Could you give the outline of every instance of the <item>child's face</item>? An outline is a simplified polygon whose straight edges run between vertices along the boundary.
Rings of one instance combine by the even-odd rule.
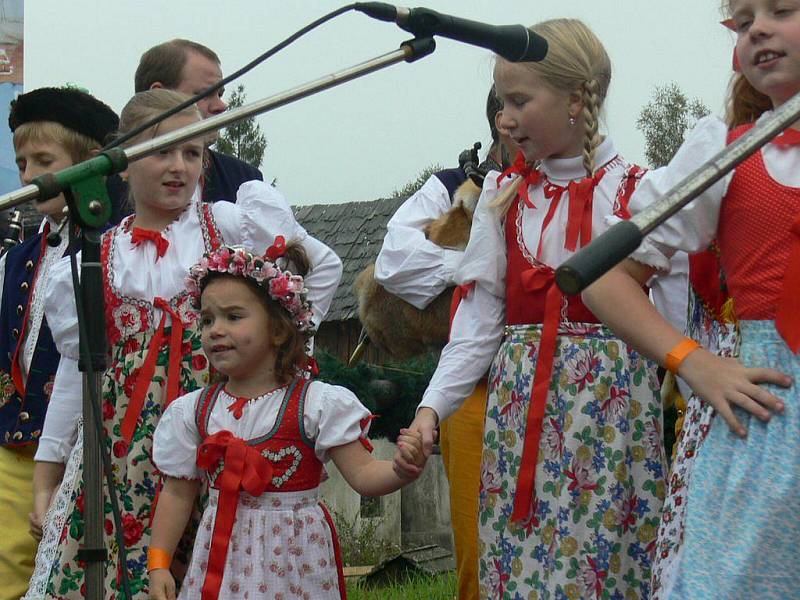
[[[233,380],[251,379],[256,374],[274,373],[276,350],[271,342],[269,317],[263,302],[244,281],[231,277],[220,277],[211,281],[203,291],[201,299],[201,338],[204,351],[214,368]]]
[[[736,50],[743,74],[756,89],[771,98],[774,106],[778,106],[793,96],[800,88],[800,0],[733,0],[730,4],[732,20],[737,34]]]
[[[16,162],[19,170],[20,180],[24,185],[28,185],[35,177],[67,168],[73,165],[72,157],[63,146],[55,142],[47,141],[28,141],[15,148]],[[61,194],[44,202],[37,202],[33,205],[39,213],[53,217],[60,220],[65,203],[65,197]]]
[[[170,219],[176,217],[188,204],[197,186],[202,169],[204,147],[201,139],[193,139],[131,163],[127,170],[128,181],[134,196],[137,214],[145,215]],[[156,134],[160,135],[197,122],[197,116],[179,114],[168,119],[162,123]]]
[[[581,124],[569,125],[570,117],[577,117],[581,106],[571,95],[554,89],[543,82],[535,72],[521,63],[511,63],[498,57],[494,71],[494,79],[497,96],[503,103],[503,110],[499,113],[498,129],[507,133],[523,153],[528,162],[550,158],[562,158],[578,156],[582,152],[583,130]]]

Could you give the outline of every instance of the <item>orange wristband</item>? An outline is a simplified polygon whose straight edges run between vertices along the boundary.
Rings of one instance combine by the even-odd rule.
[[[172,556],[166,551],[160,548],[150,547],[147,553],[147,571],[149,572],[156,569],[168,569],[171,564]]]
[[[697,341],[687,337],[685,338],[670,350],[666,357],[665,366],[666,369],[676,375],[680,365],[687,356],[694,351],[701,347]]]

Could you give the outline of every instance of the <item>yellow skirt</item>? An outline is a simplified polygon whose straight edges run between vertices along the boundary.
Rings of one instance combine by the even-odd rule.
[[[440,425],[440,445],[445,469],[449,480],[451,518],[456,554],[459,600],[479,600],[478,579],[478,511],[482,446],[487,394],[486,380],[481,380],[473,393],[455,414]]]
[[[34,465],[33,457],[36,450],[36,444],[17,447],[0,447],[0,522],[3,528],[3,534],[0,538],[0,600],[17,600],[27,591],[36,553],[37,543],[29,534],[29,513],[33,512],[33,502],[32,485]]]

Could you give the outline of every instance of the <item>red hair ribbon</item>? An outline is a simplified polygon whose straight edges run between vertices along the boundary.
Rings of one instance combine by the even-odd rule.
[[[155,261],[164,256],[169,246],[169,241],[164,238],[160,232],[134,227],[133,226],[131,233],[131,241],[133,245],[138,246],[144,242],[152,242],[155,246],[157,255]]]
[[[198,450],[196,463],[202,470],[213,471],[222,460],[223,469],[216,481],[219,492],[218,502],[206,574],[201,593],[202,600],[215,600],[219,597],[227,554],[239,499],[239,492],[243,491],[253,496],[259,496],[264,493],[272,481],[273,469],[272,465],[259,451],[228,431],[220,431],[206,438]]]
[[[274,262],[285,254],[286,248],[285,238],[279,234],[275,239],[274,243],[267,249],[266,254],[267,258],[271,261]]]
[[[522,152],[518,152],[512,165],[507,169],[501,173],[497,180],[498,188],[502,180],[515,174],[521,176],[523,181],[520,186],[518,194],[529,208],[536,208],[530,199],[528,191],[529,186],[539,184],[542,177],[540,171],[527,163]]]

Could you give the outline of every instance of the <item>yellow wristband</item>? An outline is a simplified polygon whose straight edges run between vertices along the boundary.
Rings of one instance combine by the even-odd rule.
[[[170,568],[172,556],[166,551],[159,548],[149,547],[147,554],[147,571],[149,572],[156,569],[167,569]]]
[[[680,365],[687,356],[694,351],[701,347],[697,341],[687,337],[685,338],[670,350],[670,352],[666,355],[665,368],[672,373],[677,375],[678,369]]]

